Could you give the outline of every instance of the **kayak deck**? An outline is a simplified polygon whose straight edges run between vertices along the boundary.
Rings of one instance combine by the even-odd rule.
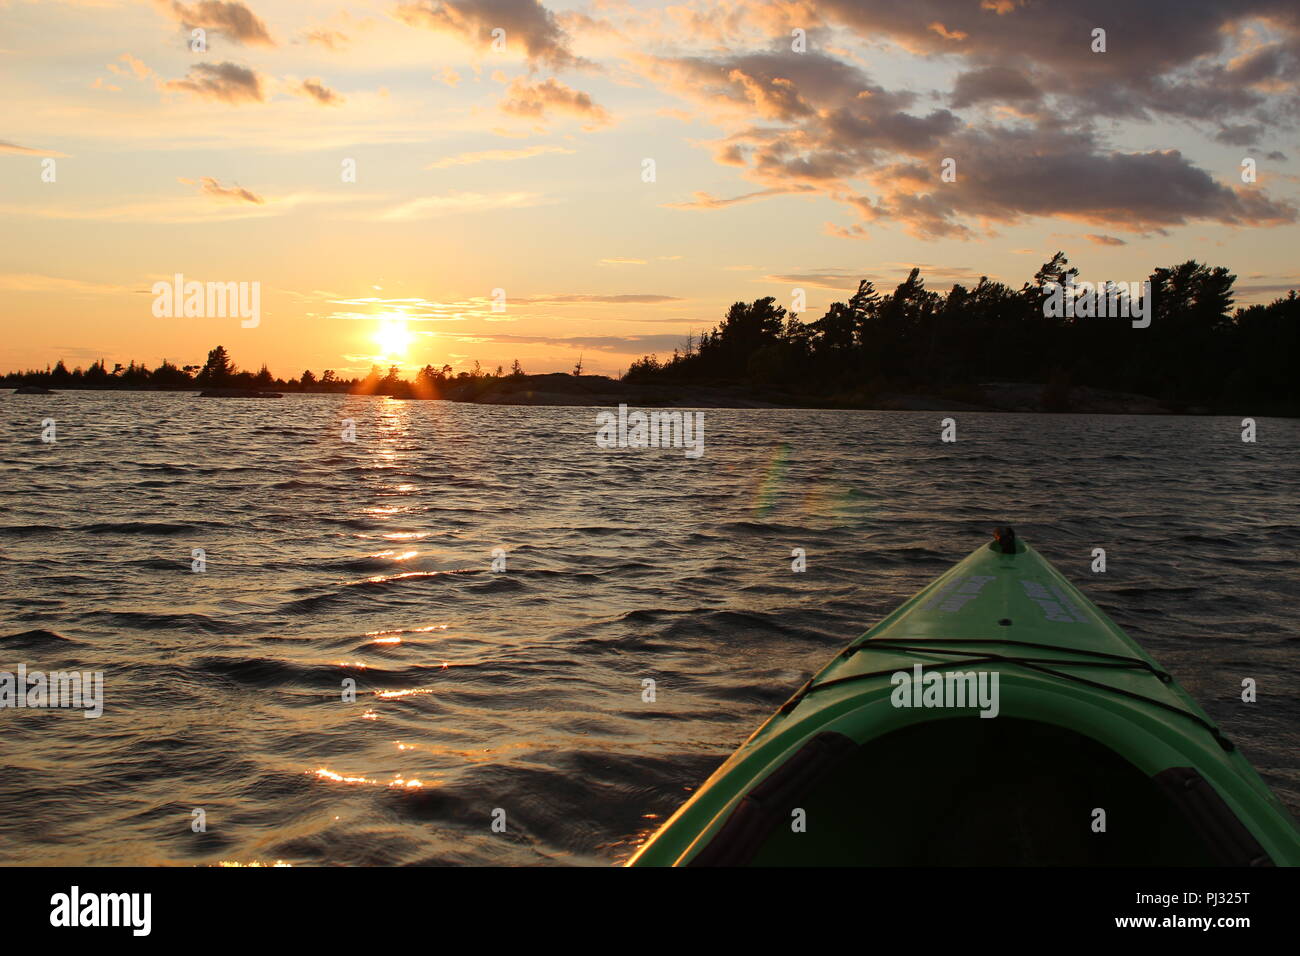
[[[977,550],[847,647],[770,718],[637,853],[630,865],[1010,865],[1259,865],[1300,862],[1300,844],[1289,816],[1242,756],[1176,682],[1032,548],[1011,536]]]

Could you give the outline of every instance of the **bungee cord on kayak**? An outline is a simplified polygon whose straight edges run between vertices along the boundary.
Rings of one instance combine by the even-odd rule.
[[[948,668],[987,663],[1017,664],[1059,678],[1073,681],[1163,708],[1197,722],[1207,729],[1225,750],[1233,750],[1235,746],[1215,725],[1192,713],[1156,699],[1090,680],[1075,674],[1057,671],[1041,665],[1076,666],[1146,670],[1164,683],[1172,683],[1172,677],[1146,661],[1070,648],[1071,653],[1094,654],[1111,660],[1062,660],[1055,658],[1016,657],[993,654],[943,661],[917,662],[923,670],[941,666]],[[897,673],[897,667],[861,673],[805,685],[781,707],[779,713],[788,713],[810,693],[836,685]],[[842,656],[868,649],[930,654],[962,653],[948,648],[911,646],[894,640],[867,641],[845,652]],[[1050,645],[1036,644],[1029,642],[970,639],[959,643],[1016,644],[1053,649]]]

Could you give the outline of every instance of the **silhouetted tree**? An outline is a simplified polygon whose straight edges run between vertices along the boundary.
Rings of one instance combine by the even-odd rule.
[[[1079,276],[1063,252],[1056,252],[1019,291],[983,276],[972,289],[958,282],[945,295],[927,290],[917,267],[890,293],[882,296],[864,279],[848,302],[832,302],[820,319],[805,323],[776,306],[773,298],[732,305],[717,327],[700,335],[698,347],[663,362],[649,355],[630,363],[625,380],[714,381],[786,386],[807,394],[853,397],[884,389],[962,389],[993,380],[1045,383],[1044,401],[1064,410],[1080,384],[1150,394],[1177,402],[1214,402],[1248,396],[1299,409],[1300,311],[1295,295],[1231,314],[1234,277],[1228,270],[1192,261],[1154,271],[1151,277],[1152,326],[1134,330],[1131,316],[1049,316],[1044,306],[1051,284],[1065,285]]]
[[[196,377],[196,381],[202,384],[219,386],[227,385],[237,372],[236,367],[231,361],[223,346],[219,345],[209,352],[205,364]]]

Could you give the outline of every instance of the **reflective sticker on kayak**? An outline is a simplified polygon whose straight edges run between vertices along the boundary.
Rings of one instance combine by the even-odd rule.
[[[1058,585],[1052,585],[1050,590],[1038,582],[1022,579],[1021,584],[1028,597],[1040,606],[1049,621],[1059,623],[1087,623],[1087,619],[1081,610]]]
[[[950,613],[960,611],[964,605],[975,598],[987,583],[994,580],[994,576],[975,575],[964,578],[957,577],[941,588],[931,600],[925,604],[922,610],[936,610]]]

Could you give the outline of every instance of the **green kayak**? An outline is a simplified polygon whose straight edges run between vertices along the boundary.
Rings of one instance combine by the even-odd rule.
[[[1288,813],[1245,759],[1174,679],[1011,529],[999,529],[994,541],[973,553],[856,640],[802,687],[736,751],[628,862],[634,866],[843,865],[1300,865],[1300,837]]]

